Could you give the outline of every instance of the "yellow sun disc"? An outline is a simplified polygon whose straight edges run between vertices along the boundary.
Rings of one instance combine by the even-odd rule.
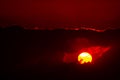
[[[82,52],[82,53],[78,55],[78,62],[81,64],[88,63],[92,62],[92,56],[87,52]]]

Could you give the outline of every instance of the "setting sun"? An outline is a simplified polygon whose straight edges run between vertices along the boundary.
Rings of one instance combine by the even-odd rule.
[[[78,62],[81,64],[88,63],[92,62],[92,56],[87,52],[83,52],[79,54],[78,57]]]

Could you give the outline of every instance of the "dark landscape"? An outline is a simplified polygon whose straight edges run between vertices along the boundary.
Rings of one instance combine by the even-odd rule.
[[[120,48],[120,42],[119,44],[120,39],[119,35],[120,33],[120,29],[113,29],[115,30],[110,29],[103,32],[98,32],[90,30],[83,30],[85,29],[77,30],[67,30],[63,29],[45,30],[27,30],[21,27],[17,26],[14,26],[6,28],[1,28],[0,30],[1,54],[3,66],[2,64],[1,66],[4,73],[2,75],[9,80],[14,79],[16,80],[21,79],[21,80],[26,79],[34,79],[32,80],[39,79],[68,79],[72,80],[79,79],[79,80],[84,79],[98,80],[107,79],[114,79],[119,78],[120,64],[119,60],[120,54],[119,52]],[[89,40],[90,45],[86,45],[82,47],[93,46],[110,46],[111,48],[104,54],[92,64],[78,64],[75,62],[67,63],[63,62],[64,52],[74,53],[75,51],[72,47],[77,46],[73,46],[72,43],[76,43],[74,39],[79,39],[85,39]],[[70,44],[68,44],[68,40],[71,40],[71,44]],[[81,45],[78,46],[81,47]]]

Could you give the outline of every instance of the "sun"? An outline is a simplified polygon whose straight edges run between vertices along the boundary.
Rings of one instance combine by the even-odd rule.
[[[90,53],[86,52],[83,52],[79,54],[78,57],[78,62],[81,64],[87,63],[91,63],[92,61],[92,55],[91,57]]]

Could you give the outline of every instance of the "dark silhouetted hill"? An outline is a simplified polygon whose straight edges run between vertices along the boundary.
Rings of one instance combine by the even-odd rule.
[[[103,32],[99,32],[88,30],[66,30],[62,29],[48,30],[26,30],[19,26],[11,26],[13,27],[4,28],[0,28],[0,44],[1,48],[0,53],[2,58],[2,62],[3,64],[1,69],[4,71],[3,75],[9,80],[14,79],[18,80],[19,79],[23,80],[24,79],[35,79],[39,78],[47,79],[45,78],[52,79],[70,79],[74,80],[78,79],[95,80],[114,79],[118,77],[119,79],[120,64],[119,60],[120,54],[120,38],[119,33],[120,35],[120,29],[112,30],[107,30]],[[85,38],[89,40],[91,44],[90,45],[90,46],[94,46],[98,45],[103,46],[111,46],[111,49],[104,55],[92,65],[88,64],[84,65],[79,65],[75,63],[73,63],[67,64],[62,62],[62,57],[63,59],[64,52],[71,51],[72,51],[72,48],[66,43],[70,40],[73,41],[78,38]],[[71,44],[73,43],[75,42],[71,42]]]

